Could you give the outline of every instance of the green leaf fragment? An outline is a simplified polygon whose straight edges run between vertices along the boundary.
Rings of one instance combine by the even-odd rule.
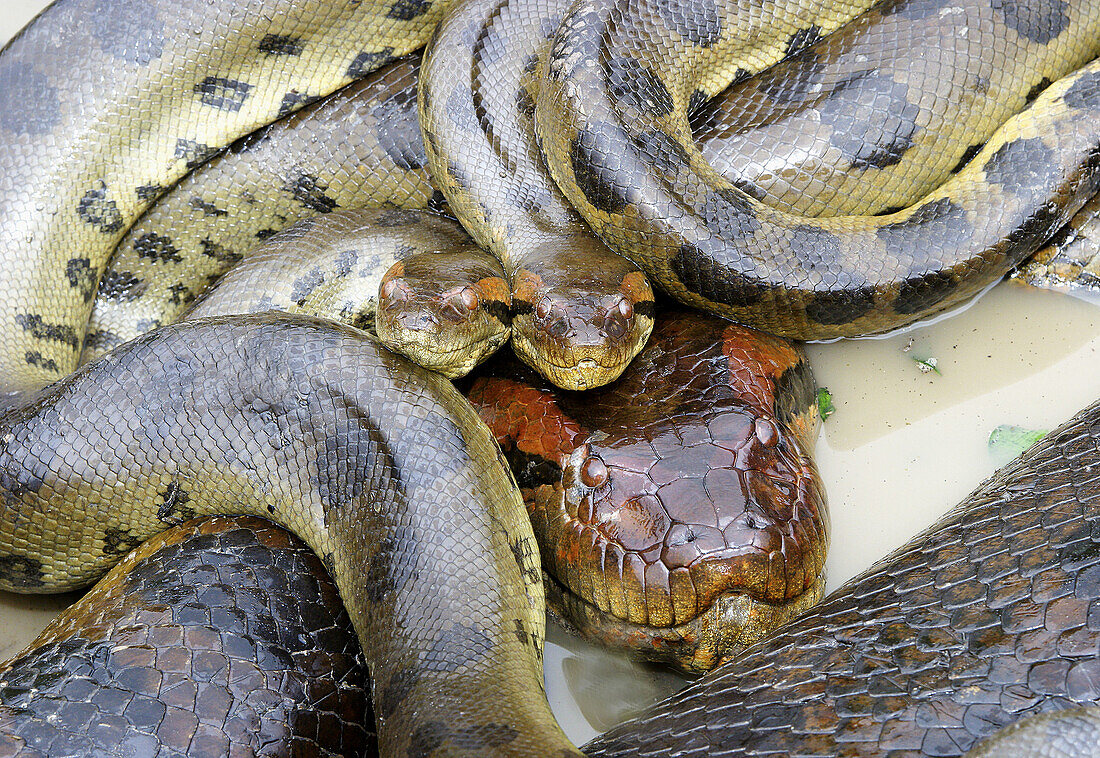
[[[1046,434],[1047,430],[1037,430],[1011,425],[1000,425],[991,432],[988,441],[988,449],[995,460],[999,463],[1005,463],[1015,458]]]
[[[921,359],[914,356],[913,359],[922,373],[934,372],[938,375],[942,375],[938,367],[938,360],[934,357],[930,357],[925,359]]]
[[[821,419],[826,419],[835,413],[836,409],[833,403],[831,394],[827,388],[820,387],[817,393],[817,402]]]

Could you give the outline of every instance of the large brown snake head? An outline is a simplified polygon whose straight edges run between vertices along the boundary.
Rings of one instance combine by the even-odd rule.
[[[472,385],[469,396],[502,445],[524,493],[550,578],[548,596],[553,609],[584,634],[691,671],[707,670],[817,601],[822,595],[827,528],[824,493],[809,453],[818,427],[813,378],[800,352],[784,342],[699,314],[678,313],[659,324],[649,344],[616,383],[581,395],[558,391],[514,365],[496,364]]]
[[[527,269],[518,271],[513,284],[512,305],[513,349],[518,357],[559,387],[571,390],[584,390],[602,386],[618,378],[645,344],[653,328],[654,294],[645,276],[624,259],[614,261],[623,271],[611,274],[619,283],[616,288],[592,286],[595,279],[602,281],[608,277],[608,269],[593,261],[564,265],[561,256],[556,264],[563,267],[553,275],[548,271],[537,273]],[[600,267],[598,272],[588,273],[594,265]]]
[[[499,264],[489,256],[460,249],[416,254],[396,263],[384,274],[380,285],[374,326],[384,343],[411,357],[422,366],[439,371],[450,378],[464,376],[506,342],[511,334],[509,309],[510,289]]]

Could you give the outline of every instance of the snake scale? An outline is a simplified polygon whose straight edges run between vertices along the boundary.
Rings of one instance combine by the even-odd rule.
[[[176,14],[162,14],[160,8],[143,5],[136,17],[143,21],[124,30],[140,41],[139,45],[122,44],[108,32],[89,31],[75,23],[70,37],[47,41],[101,56],[119,73],[108,81],[94,81],[84,89],[102,95],[99,120],[83,118],[87,113],[74,113],[71,104],[58,98],[56,70],[42,71],[43,64],[26,59],[28,51],[43,43],[41,27],[28,30],[10,46],[0,64],[7,68],[0,72],[13,85],[4,88],[6,97],[13,98],[13,105],[28,88],[46,94],[32,99],[31,117],[13,124],[10,118],[2,126],[19,135],[15,143],[31,147],[7,153],[17,165],[12,169],[3,165],[5,179],[22,188],[32,188],[15,199],[5,192],[6,213],[17,222],[4,228],[19,236],[19,246],[27,251],[7,270],[6,293],[8,293],[0,312],[5,320],[15,325],[3,333],[13,346],[0,357],[5,388],[33,388],[65,373],[74,365],[76,352],[80,349],[87,307],[103,270],[106,252],[140,211],[190,164],[197,164],[213,151],[269,117],[342,83],[354,70],[357,74],[408,48],[357,39],[332,57],[340,59],[341,65],[333,67],[327,84],[308,78],[313,47],[325,45],[328,39],[342,39],[343,28],[337,23],[331,28],[310,27],[313,18],[331,19],[326,10],[336,14],[336,21],[348,21],[333,5],[320,7],[308,24],[299,12],[309,11],[303,5],[284,16],[280,11],[256,16],[264,22],[256,36],[234,37],[250,7],[238,7],[231,20],[225,57],[207,59],[190,51],[187,32],[195,32],[194,38],[206,39],[211,28],[186,8]],[[220,356],[232,370],[244,376],[263,367],[284,378],[290,375],[284,368],[291,363],[340,364],[340,353],[347,344],[362,338],[338,329],[339,339],[324,335],[334,328],[302,320],[254,317],[254,319],[201,322],[189,326],[176,327],[135,343],[105,363],[94,365],[35,397],[35,401],[5,417],[5,422],[19,425],[5,441],[14,466],[4,482],[11,497],[25,505],[5,512],[15,534],[35,524],[36,497],[48,501],[61,481],[45,468],[46,450],[55,450],[65,433],[80,435],[72,430],[78,427],[93,437],[108,429],[137,433],[143,445],[133,445],[126,455],[163,455],[163,450],[148,446],[152,436],[170,434],[187,414],[172,403],[186,403],[193,398],[181,393],[178,381],[190,368],[201,374],[186,350],[196,355],[228,351]],[[1091,152],[1095,151],[1095,135],[1081,126],[1081,115],[1095,109],[1095,76],[1087,69],[1066,79],[1038,98],[1016,121],[1011,122],[1007,138],[1001,131],[974,159],[981,169],[961,171],[950,191],[969,180],[988,189],[997,171],[1003,174],[1018,170],[1021,155],[1060,176],[1054,180],[1048,174],[1034,179],[1034,183],[1020,188],[1020,194],[1040,195],[1034,188],[1042,186],[1046,197],[1073,197],[1054,211],[1047,209],[1044,216],[1028,209],[1025,202],[1010,202],[1008,215],[1021,223],[1017,236],[1032,242],[1070,214],[1075,203],[1080,204],[1095,187]],[[462,715],[448,721],[418,725],[416,728],[400,722],[416,710],[411,704],[427,695],[447,690],[439,682],[462,689],[471,686],[470,680],[462,684],[458,678],[445,676],[490,654],[494,665],[499,664],[498,657],[506,657],[510,648],[508,634],[496,634],[489,645],[478,644],[482,638],[465,626],[461,631],[436,637],[434,650],[440,651],[446,661],[454,646],[460,648],[461,665],[449,669],[451,662],[442,664],[443,671],[431,669],[430,674],[412,674],[409,667],[398,672],[383,671],[382,682],[389,682],[388,691],[399,700],[392,718],[381,718],[380,738],[385,745],[402,745],[402,740],[439,747],[445,743],[466,748],[522,753],[524,750],[541,754],[563,744],[562,750],[569,751],[567,743],[549,726],[536,698],[522,697],[519,718],[529,721],[520,731],[501,728],[498,722],[474,719],[475,723],[464,721]],[[300,510],[285,517],[307,522],[293,524],[335,567],[342,594],[357,598],[350,609],[362,639],[366,622],[362,607],[363,596],[352,591],[348,571],[340,569],[347,557],[342,551],[354,552],[354,540],[348,537],[351,527],[340,506],[332,506],[332,491],[341,489],[319,473],[317,479],[299,483],[304,492],[311,486],[313,503],[324,502],[309,519]],[[382,29],[395,32],[404,44],[404,37],[423,35],[434,22],[431,16],[439,8],[429,3],[397,2],[391,6],[365,8],[357,2],[347,13],[373,14]],[[167,517],[170,521],[191,511],[198,512],[212,495],[180,489],[178,481],[162,482],[166,490],[158,491],[163,501],[143,517],[136,517],[142,527]],[[837,28],[860,9],[831,7],[808,19],[795,8],[791,19],[782,22],[792,38],[802,32],[802,40]],[[262,427],[277,450],[284,450],[295,442],[279,434],[280,419],[295,418],[298,423],[308,423],[289,403],[257,409],[253,404],[233,418],[235,424],[252,412],[260,419],[254,426]],[[157,390],[142,382],[160,370],[167,386],[177,391],[171,397],[158,397],[148,408],[131,406],[121,412],[106,399],[105,387],[122,382],[150,402]],[[46,565],[37,556],[38,546],[33,555],[26,554],[29,543],[19,537],[14,540],[22,551],[6,563],[7,580],[25,584],[44,580],[51,570],[68,570]],[[117,549],[129,545],[142,530],[127,524],[125,529],[108,517],[92,515],[93,528],[111,528],[110,540],[106,531],[90,541],[80,540],[82,546],[91,545],[95,560],[90,563],[105,563],[104,547],[110,543]],[[213,113],[209,123],[197,118],[202,133],[179,136],[155,117],[172,110],[161,107],[170,102],[184,112]],[[557,50],[565,50],[568,58],[578,43],[568,38],[569,32],[602,34],[602,23],[586,23],[601,20],[581,12],[571,12],[559,36]],[[307,460],[312,452],[315,462],[332,459],[324,447],[345,444],[349,435],[343,430],[370,420],[370,414],[353,415],[350,421],[339,413],[355,407],[355,403],[342,404],[335,416],[346,421],[334,437],[325,437],[323,446],[311,451],[295,451]],[[134,98],[115,109],[113,91],[157,91],[165,96],[148,98],[158,112],[144,121],[140,112],[124,112],[143,98]],[[98,11],[100,16],[108,16],[129,4],[104,0],[60,3],[53,12],[59,17],[67,13]],[[927,202],[912,214],[927,222],[924,228],[951,221],[954,202],[959,198],[945,195],[930,209]],[[479,694],[485,696],[485,682],[498,686],[517,675],[516,671],[531,673],[530,652],[515,656],[515,665],[494,669],[494,675],[508,671],[504,680],[487,677],[478,680]],[[233,450],[229,464],[239,460],[242,451],[234,449],[226,429],[218,429],[218,411],[203,409],[210,414],[199,417],[204,431],[224,434],[218,444]],[[511,570],[511,589],[521,586],[524,575],[530,580],[533,553],[511,551],[519,565]],[[207,77],[196,74],[188,83],[189,71],[173,79],[176,70],[163,67],[164,51],[169,50],[170,56],[201,67]],[[67,533],[56,522],[57,514],[44,516],[39,511],[37,523],[43,537],[56,543],[59,535]],[[77,137],[71,144],[80,145],[79,151],[50,138],[59,125],[70,126],[78,122]],[[661,104],[660,88],[643,95],[626,87],[626,98],[643,109],[655,103]],[[509,574],[507,552],[498,545],[487,559],[492,572]],[[115,127],[130,122],[148,127],[138,130],[147,141],[131,143]],[[486,438],[468,461],[475,468],[481,467],[483,477],[492,478],[496,474],[487,474]],[[842,307],[840,315],[852,322],[852,300],[867,300],[867,292],[857,293],[858,298],[846,291],[840,297]],[[585,170],[587,178],[615,189],[617,181],[602,173],[597,162]],[[346,495],[362,499],[362,485],[355,482],[353,473],[338,470],[336,480],[350,481]],[[686,120],[686,105],[696,90],[671,89],[673,100],[678,101],[681,120]],[[277,73],[261,86],[247,79],[257,68],[269,67]],[[764,43],[770,56],[777,60],[798,45]],[[562,74],[562,59],[553,57],[542,67],[551,78]],[[220,482],[217,476],[237,475],[232,466],[216,467],[202,478]],[[352,435],[354,449],[373,450],[370,431],[364,436]],[[540,87],[538,114],[546,109],[544,93],[560,95],[562,88]],[[288,344],[316,345],[321,349],[315,355],[290,351]],[[66,397],[84,416],[98,417],[98,425],[70,411],[68,416],[62,411]],[[536,603],[532,580],[521,594],[529,611]],[[671,23],[687,30],[690,37],[697,30],[674,11]],[[271,348],[273,357],[241,352],[243,346]],[[57,186],[54,175],[69,174],[79,187]],[[295,386],[300,400],[311,393],[303,391],[305,378],[290,379],[287,384]],[[1060,21],[1063,3],[1051,4],[1056,9],[1042,17],[1049,21]],[[157,478],[179,463],[164,458],[161,469],[147,476]],[[261,511],[281,507],[257,496],[254,504]],[[830,237],[806,233],[827,250],[833,246]],[[147,165],[156,165],[156,175],[144,174],[140,156],[152,158]],[[453,602],[452,608],[471,613],[478,603]],[[74,387],[88,388],[98,402],[87,402]],[[466,460],[462,450],[452,449],[446,461]],[[529,645],[536,640],[535,627],[523,628]],[[104,155],[120,156],[107,167],[97,163]],[[324,551],[326,540],[335,539],[341,549]],[[463,428],[476,438],[483,430],[473,424]],[[187,348],[177,352],[166,346],[176,339]],[[926,297],[938,308],[948,302],[947,298]],[[372,638],[366,646],[391,644],[384,638]],[[111,457],[110,445],[96,446],[101,455]],[[248,50],[239,68],[234,52]],[[447,392],[442,390],[446,412],[459,412],[446,401]],[[544,123],[554,119],[540,117],[544,125],[544,146],[550,143]],[[150,490],[144,500],[146,507],[157,499]],[[71,257],[72,250],[88,251],[87,257]],[[714,35],[733,27],[719,22]],[[357,390],[365,391],[358,376],[351,382]],[[1019,12],[1004,13],[1006,19],[1018,21]],[[94,78],[95,66],[78,71]],[[80,465],[76,460],[63,460],[65,468]],[[242,481],[255,488],[255,482],[248,480],[248,465]],[[524,742],[535,733],[536,749]],[[80,79],[66,81],[67,86],[81,87]],[[47,435],[48,443],[32,437],[39,432]],[[411,451],[422,455],[435,452],[430,448]],[[752,205],[754,217],[768,214]],[[515,618],[505,613],[506,620],[523,623],[518,614]],[[614,153],[618,159],[632,154],[628,150]],[[742,208],[738,223],[749,224]],[[81,100],[80,105],[92,105],[89,112],[96,113],[95,104]],[[322,379],[316,379],[327,391],[334,389]],[[106,369],[121,371],[108,380]],[[407,369],[402,367],[397,372],[407,380]],[[54,285],[62,283],[62,294],[58,295]],[[120,482],[114,490],[126,490],[126,484]],[[702,17],[706,26],[709,17],[705,8]],[[404,429],[404,435],[415,437],[415,432]],[[125,373],[132,370],[140,379],[135,379]],[[128,421],[142,419],[142,424],[127,424]],[[389,420],[402,414],[383,414]],[[67,426],[59,428],[59,419],[65,419]],[[1015,30],[1022,35],[1021,28],[1031,30],[1026,24]],[[643,85],[650,85],[648,77],[643,76]],[[218,70],[216,63],[224,63],[226,68]],[[258,460],[253,460],[254,468],[262,467]],[[154,365],[141,363],[151,357]],[[340,398],[346,402],[351,390]],[[319,472],[328,471],[316,463]],[[95,243],[85,247],[82,240]],[[701,47],[725,48],[709,44]],[[29,441],[29,449],[19,446]],[[585,148],[584,139],[576,143]],[[575,171],[576,161],[568,167]],[[788,4],[778,4],[783,11]],[[403,439],[401,445],[413,444]],[[86,465],[96,465],[98,458]],[[234,39],[244,40],[235,46]]]

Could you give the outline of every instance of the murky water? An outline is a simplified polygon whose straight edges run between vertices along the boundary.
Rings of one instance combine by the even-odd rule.
[[[899,336],[810,346],[811,357],[819,384],[831,390],[837,412],[826,421],[816,456],[828,490],[832,517],[832,546],[827,566],[831,590],[904,542],[968,494],[1000,464],[986,446],[990,432],[1002,423],[1047,430],[1100,396],[1100,305],[1055,293],[1034,291],[1002,283],[966,312]],[[580,743],[679,686],[681,680],[668,673],[636,665],[553,631],[547,646],[546,673],[550,701],[571,738]],[[24,646],[73,596],[28,598],[0,593],[0,660]],[[7,39],[45,4],[42,0],[1,0],[0,39]],[[938,372],[921,373],[917,362],[936,357]]]

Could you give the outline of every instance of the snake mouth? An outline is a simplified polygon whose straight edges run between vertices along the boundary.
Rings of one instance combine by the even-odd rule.
[[[611,648],[622,650],[637,658],[669,665],[687,674],[702,674],[725,662],[819,602],[825,595],[825,576],[823,572],[800,594],[782,603],[769,603],[738,592],[727,592],[718,597],[708,609],[686,623],[668,627],[656,627],[623,620],[599,609],[544,572],[543,576],[549,610],[567,630]]]

